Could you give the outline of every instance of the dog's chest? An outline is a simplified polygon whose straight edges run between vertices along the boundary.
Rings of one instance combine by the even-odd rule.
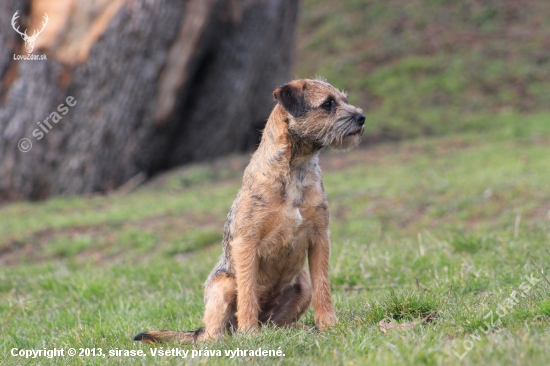
[[[320,184],[314,181],[310,176],[305,175],[301,177],[291,177],[285,186],[285,190],[280,204],[275,211],[272,211],[269,220],[270,231],[264,238],[262,251],[265,256],[284,257],[290,256],[296,251],[305,251],[307,247],[308,238],[313,227],[314,213],[313,205],[316,203],[314,199],[314,192]]]
[[[277,285],[285,286],[292,282],[302,269],[304,265],[315,222],[315,212],[311,205],[315,203],[313,192],[317,187],[310,180],[292,181],[287,184],[281,206],[271,217],[271,229],[261,242],[259,250],[261,274],[258,282],[270,288]]]
[[[308,227],[312,218],[310,209],[315,203],[314,193],[316,189],[320,184],[320,178],[310,169],[302,168],[304,169],[297,169],[291,173],[290,178],[286,185],[283,200],[284,205],[289,226],[293,227],[296,235]]]

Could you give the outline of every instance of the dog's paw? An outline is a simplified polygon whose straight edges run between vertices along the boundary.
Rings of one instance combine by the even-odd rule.
[[[252,325],[244,326],[239,326],[238,330],[237,331],[238,334],[246,336],[250,336],[258,334],[259,330],[259,329],[258,325],[254,324],[250,324]]]
[[[315,323],[318,329],[322,332],[323,332],[329,329],[338,323],[338,319],[333,311],[332,313],[328,313],[323,315],[324,316],[316,316],[315,319]]]

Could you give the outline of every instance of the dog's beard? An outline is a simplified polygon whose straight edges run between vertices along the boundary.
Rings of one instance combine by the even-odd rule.
[[[323,128],[318,128],[321,126],[314,126],[314,128],[301,130],[296,124],[291,124],[291,134],[300,140],[318,149],[329,148],[336,150],[346,151],[355,147],[360,143],[361,137],[364,131],[364,127],[357,124],[350,115],[339,117],[334,124]]]
[[[324,142],[324,146],[328,146],[336,150],[341,150],[345,151],[353,148],[359,145],[364,129],[364,125],[360,126],[350,117],[346,118],[342,118],[337,120],[328,133]]]

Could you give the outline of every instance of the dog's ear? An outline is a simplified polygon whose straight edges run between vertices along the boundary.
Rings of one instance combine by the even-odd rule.
[[[300,117],[303,113],[305,108],[304,101],[304,95],[305,83],[292,82],[277,88],[273,93],[274,98],[276,99],[281,106],[295,118]]]

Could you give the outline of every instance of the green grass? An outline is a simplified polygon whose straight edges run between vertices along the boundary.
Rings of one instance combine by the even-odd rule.
[[[323,154],[324,184],[330,204],[332,249],[330,272],[333,297],[340,323],[327,334],[269,327],[252,336],[236,335],[207,345],[181,346],[182,350],[232,350],[281,349],[285,357],[197,357],[189,361],[174,357],[150,357],[150,346],[132,342],[132,336],[147,329],[193,329],[200,325],[203,309],[202,284],[221,253],[220,242],[224,219],[239,187],[246,156],[223,159],[210,165],[198,164],[173,172],[128,195],[56,198],[40,203],[16,203],[0,207],[0,363],[8,365],[141,364],[227,364],[464,365],[550,364],[550,285],[544,281],[518,296],[529,274],[539,275],[533,259],[547,272],[550,265],[550,114],[550,47],[550,2],[530,0],[523,2],[492,0],[482,2],[437,0],[343,1],[304,0],[299,18],[295,77],[323,76],[336,86],[351,91],[350,101],[367,111],[366,133],[369,140],[419,139],[358,149],[346,154]],[[55,348],[101,348],[104,353],[117,350],[144,350],[148,357],[75,357],[24,359],[10,356],[11,349],[48,349]],[[313,327],[313,312],[309,310],[302,321]],[[500,310],[514,293],[519,302]],[[489,313],[496,325],[485,333]]]
[[[494,129],[496,125],[493,116],[497,114],[549,111],[550,102],[550,49],[548,41],[550,32],[550,2],[531,0],[520,2],[497,0],[478,1],[414,0],[303,0],[297,35],[297,53],[293,76],[308,77],[319,74],[338,87],[350,91],[350,101],[367,111],[366,134],[374,140],[392,140],[424,135],[441,135],[465,130]]]
[[[482,133],[471,132],[357,149],[345,154],[323,153],[324,185],[330,202],[332,251],[330,266],[331,286],[339,324],[326,334],[290,329],[265,328],[253,336],[237,335],[206,345],[180,347],[185,350],[232,350],[281,349],[285,357],[195,357],[190,364],[332,364],[359,365],[548,364],[547,346],[550,340],[550,284],[541,281],[513,306],[486,335],[481,332],[488,312],[493,311],[524,283],[526,275],[539,273],[530,256],[547,272],[550,264],[550,115],[541,114],[529,116],[494,116],[495,129]],[[183,364],[178,357],[94,357],[26,360],[10,356],[11,349],[77,348],[101,348],[104,354],[112,350],[142,350],[149,354],[151,346],[132,342],[132,336],[147,329],[194,329],[202,323],[202,284],[221,253],[220,240],[225,217],[238,188],[243,158],[236,157],[171,173],[133,193],[87,198],[56,198],[40,203],[17,203],[0,207],[0,351],[3,365],[116,364]],[[379,322],[394,323],[398,328],[383,332]],[[313,327],[313,311],[307,311],[303,322]],[[473,348],[460,361],[452,351],[462,355],[471,344]],[[421,320],[432,313],[431,322]]]

